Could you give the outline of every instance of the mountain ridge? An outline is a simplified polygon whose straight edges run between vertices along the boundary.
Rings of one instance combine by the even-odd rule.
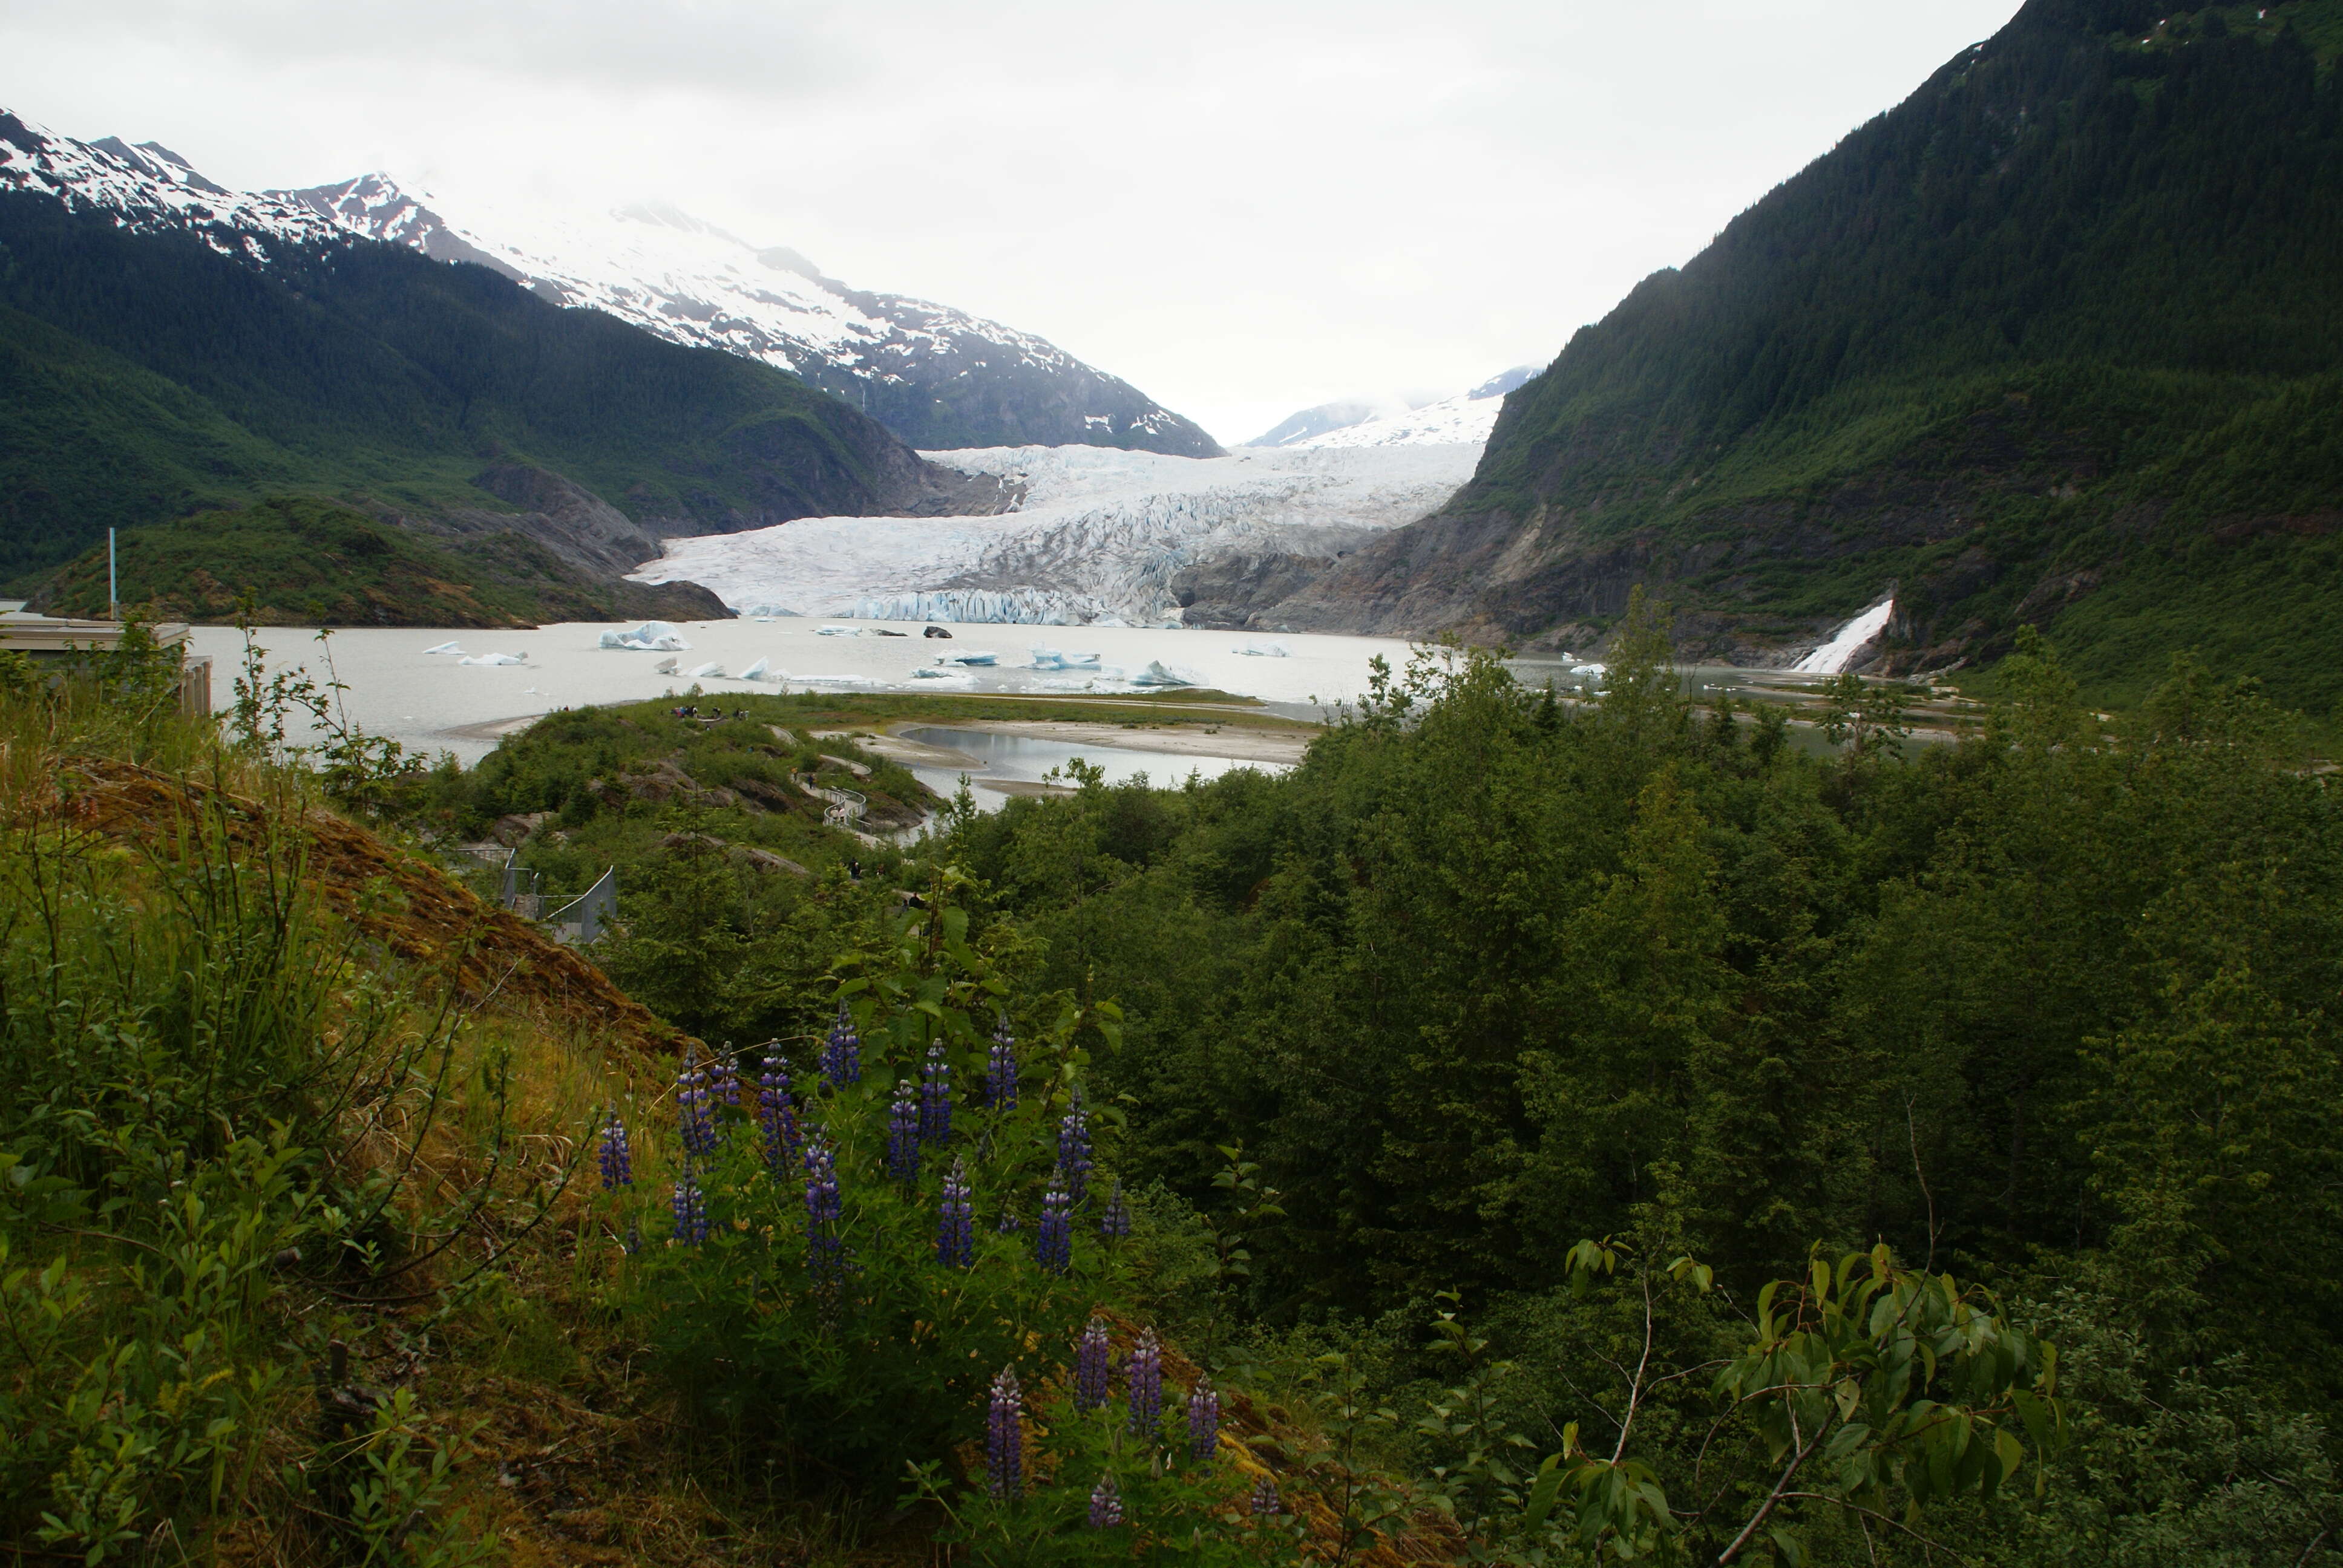
[[[2193,645],[2316,712],[2342,700],[2343,580],[2322,518],[2343,508],[2343,461],[2332,437],[2343,349],[2343,123],[2333,65],[2343,21],[2335,0],[2170,14],[2128,0],[2032,0],[2006,25],[1740,216],[1693,261],[1653,275],[1503,404],[1476,476],[1440,514],[1375,540],[1276,608],[1280,620],[1327,629],[1456,633],[1484,640],[1584,648],[1605,636],[1639,581],[1676,603],[1678,647],[1689,657],[1779,663],[1894,586],[1898,608],[1873,667],[1886,671],[1990,664],[2023,623],[2046,628],[2102,694],[2138,694],[2170,653]],[[2234,456],[2251,446],[2282,459],[2260,471]]]
[[[326,498],[497,558],[483,571],[549,549],[613,604],[637,602],[613,559],[669,535],[769,525],[798,517],[998,510],[1001,488],[930,464],[873,419],[795,377],[727,353],[675,345],[599,312],[559,310],[488,267],[436,263],[411,247],[366,239],[275,197],[222,191],[166,151],[55,141],[15,116],[0,114],[0,575],[27,586],[117,528],[291,495]],[[518,504],[492,475],[532,470],[543,506]]]
[[[510,238],[450,221],[427,193],[412,193],[378,170],[341,182],[258,193],[349,232],[413,247],[440,261],[469,260],[492,267],[558,305],[591,307],[685,346],[718,347],[784,370],[854,404],[920,449],[1020,445],[1106,445],[1201,457],[1221,454],[1209,434],[1130,386],[1034,335],[916,297],[856,287],[830,276],[791,247],[758,246],[663,201],[619,207],[598,226],[570,219],[531,226],[514,219]]]

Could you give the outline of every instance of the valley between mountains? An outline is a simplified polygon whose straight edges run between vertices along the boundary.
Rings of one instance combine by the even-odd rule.
[[[2343,0],[2157,16],[2134,0],[2039,0],[1744,214],[1685,266],[1655,274],[1542,368],[1526,365],[1430,405],[1358,397],[1303,409],[1234,452],[1127,383],[1028,333],[912,297],[850,286],[789,247],[758,245],[658,202],[558,221],[461,213],[381,172],[318,186],[231,192],[159,144],[75,140],[0,116],[0,579],[55,609],[97,609],[103,530],[122,528],[128,598],[173,615],[305,622],[479,625],[739,612],[1356,632],[1600,650],[1639,585],[1667,601],[1683,658],[1786,666],[1884,606],[1857,668],[1976,679],[2030,626],[2050,634],[2101,701],[2131,700],[2187,648],[2324,718],[2343,693],[2343,121],[2336,75]]]

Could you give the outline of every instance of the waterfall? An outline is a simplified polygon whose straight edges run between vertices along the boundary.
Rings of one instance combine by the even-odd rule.
[[[1881,634],[1892,615],[1895,602],[1891,597],[1856,616],[1839,628],[1834,636],[1792,667],[1793,671],[1832,675],[1842,673],[1860,651]]]

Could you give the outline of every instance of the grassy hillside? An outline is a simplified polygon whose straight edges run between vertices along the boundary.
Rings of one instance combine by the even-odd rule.
[[[594,312],[559,310],[484,267],[443,266],[398,246],[357,243],[307,251],[280,246],[263,269],[218,253],[195,234],[135,234],[40,196],[0,192],[0,578],[21,581],[82,551],[109,526],[129,526],[287,490],[375,497],[401,508],[506,508],[468,482],[487,463],[530,463],[572,478],[641,523],[702,531],[914,505],[931,498],[934,477],[906,446],[851,407],[783,374],[719,352],[680,348]]]
[[[238,508],[214,509],[133,529],[120,538],[114,568],[119,600],[153,620],[228,621],[241,613],[263,625],[469,627],[532,626],[548,622],[709,615],[721,608],[687,585],[659,588],[589,577],[529,539],[509,532],[447,545],[335,502],[309,498],[277,498]],[[107,612],[109,587],[107,553],[103,545],[83,554],[44,582],[31,607],[48,613],[95,617]]]
[[[1815,635],[1899,586],[1891,668],[1996,658],[2019,622],[2047,625],[2101,693],[2137,692],[2176,647],[2201,644],[2232,671],[2261,674],[2286,700],[2328,713],[2343,695],[2343,594],[2323,539],[2343,510],[2343,96],[2332,65],[2343,30],[2338,0],[2174,12],[2128,0],[2033,0],[2009,25],[1743,215],[1693,262],[1652,276],[1507,402],[1479,473],[1439,518],[1384,543],[1320,595],[1381,624],[1453,625],[1492,636],[1584,642],[1612,624],[1635,580],[1668,585],[1688,652],[1745,658]]]

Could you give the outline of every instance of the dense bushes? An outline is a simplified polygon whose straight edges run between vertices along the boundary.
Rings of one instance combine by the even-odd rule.
[[[959,824],[951,850],[995,891],[997,914],[1045,942],[1054,983],[1117,996],[1129,1012],[1128,1047],[1100,1071],[1131,1104],[1127,1167],[1212,1209],[1213,1145],[1242,1144],[1287,1213],[1255,1240],[1245,1308],[1263,1326],[1413,1315],[1449,1288],[1486,1312],[1504,1353],[1546,1369],[1513,1396],[1520,1428],[1550,1431],[1623,1399],[1621,1375],[1573,1344],[1558,1292],[1576,1241],[1612,1232],[1704,1261],[1736,1302],[1803,1267],[1810,1243],[1857,1251],[1884,1240],[1900,1259],[1990,1281],[2007,1301],[2049,1302],[2110,1382],[2070,1390],[2094,1407],[2097,1455],[2060,1475],[2122,1533],[2147,1527],[2124,1512],[2201,1470],[2147,1402],[2171,1392],[2241,1443],[2328,1428],[2343,1374],[2335,1355],[2338,1222],[2324,1122],[2336,1104],[2343,834],[2328,775],[2300,766],[2289,722],[2247,688],[2221,686],[2185,660],[2132,722],[2104,733],[2044,644],[2010,659],[1993,726],[1973,740],[1814,761],[1684,708],[1659,667],[1666,644],[1648,621],[1629,636],[1601,705],[1562,709],[1479,658],[1424,659],[1279,779],[1241,775],[1177,792],[1092,789]],[[1648,1456],[1664,1473],[1699,1446],[1704,1377],[1663,1396]],[[1684,1319],[1664,1342],[1691,1369],[1743,1332]],[[2230,1481],[2193,1501],[2192,1531],[2262,1507]],[[2288,1486],[2323,1488],[2325,1437],[2290,1452]],[[2301,1553],[2315,1536],[2264,1509],[2262,1553]],[[2146,1471],[2106,1494],[2090,1471],[2132,1442]]]

